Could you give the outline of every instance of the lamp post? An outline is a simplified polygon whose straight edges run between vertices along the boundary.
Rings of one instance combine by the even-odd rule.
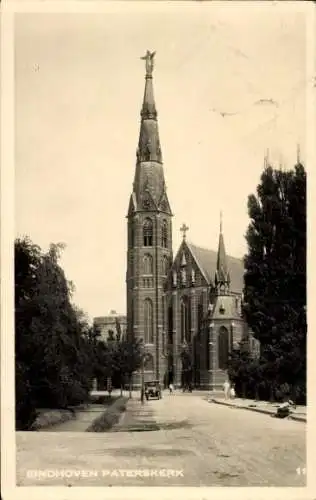
[[[182,369],[182,385],[183,393],[187,387],[187,381],[188,383],[187,376],[187,372],[188,366],[187,368],[188,358],[187,360],[188,352],[188,345],[186,339],[185,337],[181,345],[181,352],[180,357],[181,355]]]
[[[145,356],[146,355],[142,354],[141,361],[141,403],[144,404],[144,370]]]
[[[211,369],[214,368],[214,344],[215,346],[214,339],[214,330],[213,332],[214,327],[214,323],[212,320],[214,305],[211,301],[208,306],[208,318],[209,322],[208,329],[208,351],[207,355],[208,363],[208,367],[207,367],[209,375],[209,379],[208,382],[211,389],[213,381],[212,379],[211,381]]]
[[[214,344],[213,334],[214,322],[211,322],[209,325],[209,342],[208,342],[210,346],[213,346]]]
[[[213,338],[212,333],[213,330],[214,324],[212,320],[212,315],[214,307],[215,306],[211,303],[209,303],[208,308],[208,317],[210,321],[209,326],[209,341],[208,343],[209,345],[213,345],[213,341],[211,340],[212,336]]]
[[[144,404],[144,370],[146,362],[149,356],[148,353],[144,352],[143,351],[141,358],[141,403]]]

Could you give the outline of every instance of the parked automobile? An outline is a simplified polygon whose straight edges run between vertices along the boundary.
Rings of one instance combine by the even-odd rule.
[[[149,399],[150,398],[154,398],[161,399],[161,391],[160,382],[157,380],[152,380],[154,381],[145,382],[144,387],[145,385],[145,396],[148,401]]]

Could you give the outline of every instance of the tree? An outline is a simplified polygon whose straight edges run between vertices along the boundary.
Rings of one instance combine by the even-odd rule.
[[[24,429],[28,427],[36,417],[36,411],[31,386],[31,365],[29,361],[31,359],[38,363],[39,361],[36,348],[36,342],[31,332],[35,307],[33,303],[33,297],[36,292],[38,277],[38,271],[41,264],[41,252],[39,247],[31,242],[29,238],[17,239],[15,243],[15,363],[16,367],[15,374],[16,408],[16,421],[18,429]]]
[[[129,395],[131,399],[132,377],[133,373],[141,367],[143,351],[144,347],[142,339],[137,339],[131,336],[129,336],[121,342],[117,344],[116,359],[116,364],[117,368],[121,374],[121,388],[122,386],[124,377],[127,377],[129,382]]]
[[[244,398],[265,399],[267,398],[267,385],[263,377],[263,366],[260,360],[252,357],[251,353],[245,349],[244,350],[240,344],[240,347],[232,351],[229,358],[228,367],[228,373],[230,381],[234,384],[237,395]]]
[[[298,163],[292,171],[276,170],[269,166],[263,172],[256,196],[251,194],[248,199],[248,210],[251,221],[247,233],[248,253],[245,258],[244,315],[256,338],[260,341],[263,369],[270,382],[271,391],[285,383],[289,383],[294,392],[305,393],[306,383],[306,178],[304,166]]]
[[[89,326],[84,315],[73,306],[72,301],[73,285],[67,281],[64,272],[59,264],[60,254],[65,245],[53,243],[46,254],[27,237],[15,240],[15,344],[16,366],[16,420],[18,428],[28,428],[36,414],[36,407],[65,407],[83,402],[88,398],[93,370],[93,350],[89,336]]]

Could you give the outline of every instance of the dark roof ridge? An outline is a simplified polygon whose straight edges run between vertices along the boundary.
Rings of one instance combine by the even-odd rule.
[[[216,253],[218,251],[211,248],[208,248],[204,246],[197,245],[188,240],[186,240],[186,242],[189,247],[191,246],[197,248],[201,250],[210,251]],[[243,257],[236,257],[229,254],[227,254],[227,257],[230,259],[237,260],[235,261],[243,262]]]

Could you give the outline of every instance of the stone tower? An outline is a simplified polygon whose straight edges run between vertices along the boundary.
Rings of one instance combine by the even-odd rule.
[[[127,269],[126,279],[127,289],[127,333],[139,339],[143,339],[148,357],[145,367],[145,379],[159,379],[162,383],[164,375],[166,362],[165,342],[163,331],[164,306],[163,297],[163,286],[169,269],[172,263],[172,215],[166,191],[156,109],[153,90],[153,65],[154,53],[147,52],[143,59],[146,61],[145,87],[141,115],[139,139],[136,155],[136,166],[132,193],[130,199],[127,218],[128,232]],[[137,387],[140,383],[140,373],[135,373],[133,385]]]
[[[210,364],[210,388],[217,389],[222,387],[222,385],[227,378],[227,371],[229,354],[239,343],[243,336],[245,326],[241,314],[241,294],[231,291],[231,284],[230,271],[226,254],[222,226],[222,213],[220,219],[220,229],[216,268],[210,300],[210,316],[211,321],[210,336],[210,350],[209,354]]]

